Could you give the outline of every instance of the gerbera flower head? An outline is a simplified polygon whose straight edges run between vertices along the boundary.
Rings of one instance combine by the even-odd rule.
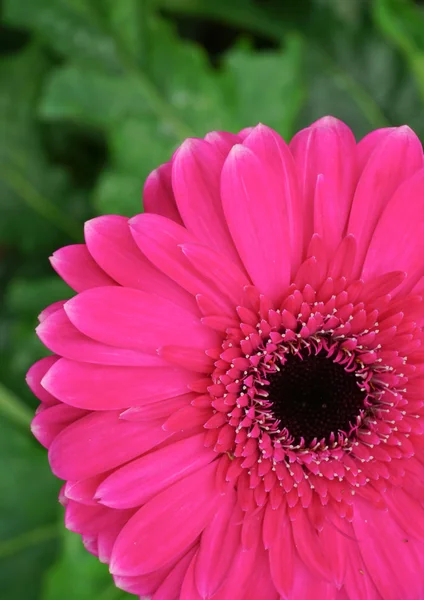
[[[421,143],[408,126],[374,131],[357,144],[349,127],[329,116],[298,133],[288,146],[276,132],[262,125],[234,134],[218,132],[184,142],[170,161],[148,176],[144,190],[145,213],[130,219],[114,215],[95,218],[85,225],[85,244],[64,247],[51,257],[54,269],[77,293],[72,299],[52,305],[41,314],[38,336],[54,354],[34,364],[28,375],[28,383],[41,402],[32,426],[35,437],[48,448],[52,471],[65,482],[61,495],[67,528],[81,534],[87,549],[108,564],[118,587],[154,600],[417,600],[424,597],[424,352],[424,168]]]

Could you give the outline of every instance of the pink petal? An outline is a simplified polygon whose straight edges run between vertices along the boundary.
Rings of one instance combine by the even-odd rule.
[[[258,510],[257,508],[252,512],[245,513],[242,529],[242,546],[245,550],[247,549],[256,547],[262,538],[262,530],[264,514],[264,509],[261,505]]]
[[[393,127],[389,127],[387,128],[381,128],[373,131],[368,134],[358,142],[356,151],[357,153],[357,159],[358,173],[362,172],[371,155],[384,139],[392,133],[397,128]]]
[[[327,250],[330,256],[341,241],[345,228],[357,175],[356,160],[356,146],[355,139],[350,129],[342,122],[332,117],[324,117],[296,134],[290,145],[297,167],[301,188],[301,213],[305,228],[305,250],[313,233],[318,233],[325,242]]]
[[[131,366],[163,366],[168,363],[155,354],[149,354],[134,350],[124,349],[100,343],[80,333],[70,321],[68,316],[62,308],[43,320],[36,330],[40,339],[48,349],[63,357],[78,361],[101,364]]]
[[[135,241],[141,250],[158,269],[165,273],[191,294],[195,296],[202,293],[215,301],[218,306],[222,305],[222,311],[229,312],[228,299],[222,298],[217,288],[192,266],[183,253],[182,246],[189,243],[199,244],[198,239],[184,228],[169,220],[157,215],[142,214],[135,217],[129,222]]]
[[[415,295],[415,294],[423,296],[424,294],[424,277],[421,277],[420,279],[410,292]]]
[[[373,234],[365,260],[362,275],[364,279],[369,279],[389,271],[397,270],[406,272],[408,276],[402,287],[409,290],[416,284],[424,272],[423,258],[424,250],[424,168],[402,184],[395,193],[385,208]]]
[[[214,361],[207,356],[205,352],[199,349],[191,348],[183,348],[180,346],[165,346],[158,349],[158,355],[165,361],[172,364],[201,373],[211,373],[214,369]]]
[[[324,553],[324,549],[321,544],[319,535],[308,517],[307,513],[303,508],[296,512],[296,517],[292,522],[292,530],[294,543],[299,556],[311,573],[320,579],[330,580],[328,562]]]
[[[268,552],[267,554],[263,548],[258,548],[258,550],[253,569],[248,575],[244,584],[245,591],[243,596],[243,600],[257,600],[261,598],[268,600],[279,600],[280,596],[273,583],[270,572]],[[322,596],[323,600],[332,600],[330,597]],[[300,596],[301,600],[306,600],[306,597]]]
[[[173,187],[177,204],[185,226],[208,246],[215,248],[225,256],[237,263],[239,259],[227,227],[222,207],[220,195],[220,177],[226,155],[211,144],[201,139],[188,139],[181,145],[173,161],[172,172]]]
[[[84,504],[97,506],[98,502],[94,499],[95,493],[97,488],[105,478],[108,475],[103,473],[93,477],[77,481],[68,481],[65,486],[64,494],[66,498]]]
[[[55,439],[49,449],[49,459],[53,474],[62,479],[75,481],[93,476],[110,470],[139,456],[167,439],[171,435],[162,429],[161,421],[155,421],[147,423],[135,423],[119,420],[119,411],[109,411],[105,412],[92,413],[80,419],[63,430]]]
[[[198,378],[197,374],[178,368],[146,367],[135,367],[100,365],[77,362],[62,357],[47,373],[42,380],[42,384],[45,389],[65,403],[74,406],[91,410],[107,410],[128,408],[132,405],[154,402],[187,393],[189,385]]]
[[[295,548],[290,522],[284,510],[279,509],[279,524],[278,529],[279,535],[275,536],[269,550],[270,569],[273,582],[280,595],[284,598],[289,598],[291,594],[291,590],[293,585]]]
[[[250,133],[254,130],[254,127],[250,126],[251,127],[246,127],[239,131],[237,134],[241,139],[241,140],[245,140]]]
[[[329,277],[334,278],[344,277],[348,279],[352,276],[352,272],[354,265],[356,254],[357,245],[356,240],[353,235],[348,235],[343,238],[332,257],[329,263],[327,273]]]
[[[92,219],[85,224],[85,234],[87,246],[90,253],[103,270],[120,284],[124,286],[158,294],[190,310],[197,311],[192,298],[173,281],[155,268],[147,258],[141,254],[134,241],[130,232],[127,218],[114,215],[109,215]]]
[[[262,532],[262,541],[265,549],[268,550],[274,542],[279,530],[279,524],[281,517],[280,510],[273,509],[271,503],[269,502],[266,507],[264,513],[263,525]]]
[[[176,557],[182,555],[196,539],[207,524],[218,500],[215,484],[216,461],[184,478],[162,492],[141,508],[122,530],[115,544],[110,565],[111,572],[115,574],[130,575],[137,575],[150,572],[161,567]]]
[[[181,215],[179,214],[172,187],[172,164],[169,162],[162,165],[151,173],[146,180],[143,191],[143,204],[145,212],[158,214],[170,219],[182,225]]]
[[[358,541],[358,546],[369,574],[384,600],[415,600],[422,597],[424,593],[424,581],[422,575],[422,567],[424,556],[423,544],[410,538],[405,543],[405,533],[396,523],[389,512],[376,509],[366,502],[358,499],[355,505],[355,517],[353,525]]]
[[[51,445],[52,441],[58,436],[60,432],[73,422],[86,415],[87,411],[62,404],[51,406],[40,412],[35,416],[31,424],[31,430],[33,434],[40,443],[47,448]]]
[[[230,569],[233,558],[240,542],[241,526],[243,514],[237,503],[236,491],[229,488],[227,493],[221,499],[221,504],[202,535],[199,552],[195,564],[195,579],[197,588],[202,598],[211,598],[221,585]]]
[[[213,250],[199,244],[188,243],[182,245],[181,248],[183,253],[196,270],[203,274],[206,279],[210,280],[211,285],[215,285],[221,294],[228,296],[234,305],[237,306],[242,302],[243,294],[243,288],[251,283],[244,273],[236,265]]]
[[[169,574],[160,585],[153,596],[151,600],[179,600],[181,587],[186,574],[195,553],[195,548],[188,552],[175,566]]]
[[[193,392],[172,398],[163,400],[158,403],[146,404],[142,406],[133,407],[120,414],[121,419],[133,421],[144,421],[157,418],[166,418],[181,408],[190,405],[193,400],[196,396]]]
[[[292,595],[293,598],[298,598],[302,600],[339,600],[343,597],[348,600],[344,592],[340,595],[334,583],[329,583],[322,579],[313,576],[313,575],[299,560],[296,565]]]
[[[98,557],[101,562],[109,564],[115,542],[120,532],[124,526],[135,513],[135,510],[128,510],[118,511],[114,510],[113,514],[119,515],[114,519],[113,523],[109,523],[108,526],[100,530],[97,538],[98,544]],[[162,577],[166,575],[167,571],[161,573]]]
[[[85,549],[90,553],[97,557],[98,556],[97,539],[94,537],[81,535],[81,539]]]
[[[116,522],[122,522],[122,515],[126,516],[127,520],[132,515],[132,511],[120,511],[112,510],[102,506],[90,506],[69,500],[66,506],[65,517],[65,526],[73,532],[82,534],[86,537],[91,536],[96,536],[106,528],[113,527]]]
[[[246,600],[249,596],[249,589],[255,586],[254,580],[256,575],[256,569],[259,563],[259,567],[258,572],[262,571],[261,567],[263,563],[260,556],[260,550],[259,546],[246,550],[240,546],[234,556],[228,576],[212,599],[215,600]],[[274,588],[271,577],[269,577],[269,566],[268,569],[268,583],[266,593],[269,591],[269,587]],[[274,600],[274,595],[267,596],[266,599]],[[260,580],[262,584],[262,576]]]
[[[77,244],[64,247],[54,252],[50,260],[53,267],[65,282],[73,289],[77,292],[99,286],[116,285],[116,282],[103,271],[95,261],[89,252],[85,244]]]
[[[83,534],[85,539],[88,540],[92,537],[96,537],[99,530],[106,525],[111,512],[109,509],[99,506],[90,506],[69,500],[66,502],[65,515],[65,524],[66,528],[75,533]],[[97,543],[96,545],[96,555],[97,553]]]
[[[48,356],[43,358],[32,365],[28,371],[26,377],[26,381],[33,394],[41,401],[47,405],[53,405],[58,403],[58,400],[54,397],[41,385],[41,381],[52,366],[59,360],[59,356]]]
[[[212,131],[205,135],[204,140],[212,145],[219,150],[220,150],[222,154],[226,156],[230,150],[235,144],[239,143],[243,140],[239,135],[227,132],[221,131]]]
[[[304,232],[302,223],[304,219],[301,212],[300,195],[295,163],[289,148],[285,141],[272,129],[261,124],[251,129],[243,145],[251,150],[267,168],[268,185],[274,198],[274,202],[281,208],[284,222],[286,223],[286,234],[289,238],[289,242],[292,271],[292,276],[301,262],[302,258]]]
[[[411,537],[422,542],[424,541],[424,507],[419,503],[422,498],[422,478],[421,481],[413,484],[416,490],[420,490],[417,495],[417,500],[410,496],[415,495],[412,489],[407,492],[400,488],[393,489],[387,497],[386,501],[392,516],[405,533],[408,538]]]
[[[279,302],[289,283],[291,270],[288,226],[283,205],[275,202],[274,188],[269,186],[269,181],[273,181],[272,174],[266,165],[262,164],[252,151],[241,145],[235,145],[231,151],[225,163],[222,174],[222,195],[224,211],[233,240],[253,283],[258,287],[260,292],[267,295],[272,301]]]
[[[212,407],[200,408],[191,405],[182,408],[170,416],[163,425],[163,428],[167,431],[177,432],[180,431],[184,431],[193,427],[200,426],[204,426],[207,421],[213,416]]]
[[[351,596],[349,596],[347,592],[345,587],[344,587],[338,591],[336,591],[334,596],[334,600],[351,600]],[[382,598],[378,599],[381,600],[381,599]]]
[[[62,300],[54,303],[48,306],[38,315],[38,319],[41,324],[48,317],[52,314],[61,309],[62,309],[67,300]]]
[[[164,345],[175,345],[198,348],[204,350],[219,345],[220,336],[204,325],[196,315],[166,299],[155,295],[128,288],[108,287],[89,290],[75,297],[66,303],[65,310],[71,322],[84,334],[103,343],[122,348],[129,348],[146,352],[151,352]]]
[[[205,448],[204,441],[204,434],[202,433],[168,445],[134,461],[118,469],[106,479],[97,489],[96,496],[102,504],[114,508],[128,508],[140,506],[177,481],[191,473],[208,464],[216,458],[216,454],[209,448]]]
[[[365,167],[359,179],[354,197],[348,225],[348,232],[354,235],[358,244],[356,263],[356,268],[359,273],[365,257],[370,240],[385,206],[401,183],[422,167],[423,163],[423,152],[421,144],[416,135],[408,127],[404,126],[396,129],[383,139],[376,147]]]
[[[332,523],[325,523],[319,535],[322,544],[324,548],[332,548],[335,550],[327,554],[327,558],[333,578],[334,583],[339,587],[344,583],[347,566],[350,556],[350,540],[355,537],[350,523],[346,533],[341,532],[334,527]]]
[[[172,568],[167,567],[160,570],[140,576],[129,577],[121,576],[114,576],[113,578],[116,586],[131,594],[140,595],[140,598],[151,597],[158,588]]]
[[[177,600],[202,600],[202,599],[196,587],[195,580],[195,564],[197,555],[196,553],[193,557],[187,570],[182,585],[180,594],[177,598]]]

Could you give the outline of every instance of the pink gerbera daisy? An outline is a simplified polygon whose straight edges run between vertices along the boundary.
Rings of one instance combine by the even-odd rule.
[[[276,132],[262,125],[234,134],[218,132],[184,142],[170,161],[149,175],[144,190],[145,213],[131,219],[106,215],[86,223],[85,244],[64,247],[52,256],[52,265],[78,295],[51,306],[41,314],[38,336],[54,354],[32,366],[27,381],[42,403],[32,424],[35,437],[48,448],[53,474],[66,481],[61,494],[67,528],[81,534],[86,548],[109,566],[117,586],[135,594],[161,600],[417,600],[424,598],[424,167],[421,143],[408,127],[376,130],[357,144],[349,127],[333,118],[324,118],[298,133],[288,146]]]

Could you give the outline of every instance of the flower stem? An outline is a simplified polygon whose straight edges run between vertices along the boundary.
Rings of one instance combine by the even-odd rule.
[[[0,382],[0,413],[4,415],[16,424],[28,430],[33,416],[32,411],[11,391]]]
[[[0,542],[0,560],[14,555],[30,547],[32,547],[44,542],[54,539],[59,535],[59,530],[57,524],[49,524],[31,530],[12,538]]]
[[[0,169],[0,176],[10,189],[18,195],[26,205],[59,229],[72,239],[76,241],[81,241],[82,232],[82,228],[79,223],[63,213],[54,203],[39,192],[19,171],[20,170],[10,169]]]

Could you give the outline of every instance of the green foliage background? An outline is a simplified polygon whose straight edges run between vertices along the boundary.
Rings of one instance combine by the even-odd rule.
[[[289,138],[299,128],[327,113],[346,120],[359,138],[373,128],[407,123],[424,137],[424,12],[419,4],[406,0],[3,0],[0,73],[0,270],[1,290],[0,329],[0,596],[6,600],[123,600],[131,597],[115,589],[106,568],[83,550],[78,537],[64,532],[62,511],[56,500],[59,484],[49,473],[46,454],[29,435],[29,423],[36,404],[23,381],[28,367],[45,353],[34,334],[37,315],[48,303],[71,296],[71,291],[53,275],[47,257],[60,246],[82,241],[82,223],[92,216],[109,212],[130,215],[141,211],[141,187],[149,171],[169,157],[185,136],[201,136],[213,129],[236,130],[262,121]]]

